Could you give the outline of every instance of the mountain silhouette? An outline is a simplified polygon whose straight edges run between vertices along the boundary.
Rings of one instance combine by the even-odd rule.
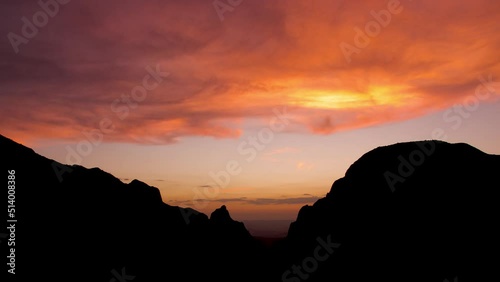
[[[499,214],[498,196],[500,164],[500,156],[486,154],[467,144],[453,144],[437,141],[420,141],[422,142],[401,143],[372,150],[351,165],[344,177],[335,181],[326,197],[319,200],[311,206],[305,206],[300,210],[296,220],[291,226],[283,247],[286,254],[281,261],[287,261],[280,268],[286,270],[289,265],[302,265],[304,258],[310,256],[318,244],[317,239],[331,237],[332,241],[340,245],[326,262],[318,262],[317,270],[310,274],[303,270],[309,281],[443,281],[447,278],[458,277],[460,281],[479,281],[483,278],[498,277],[498,269],[491,259],[498,251],[497,242],[500,235],[495,225]],[[282,281],[299,281],[293,273]]]
[[[497,228],[499,209],[497,191],[499,187],[500,156],[486,154],[467,144],[451,144],[439,141],[425,141],[402,143],[377,148],[367,153],[349,167],[344,177],[335,181],[327,195],[312,205],[301,208],[286,237],[269,247],[252,237],[243,224],[232,219],[225,205],[208,216],[193,209],[174,206],[164,203],[158,189],[135,179],[127,184],[101,169],[62,164],[39,155],[32,150],[0,135],[0,152],[5,170],[15,170],[17,214],[16,239],[18,243],[16,263],[17,273],[34,273],[54,281],[250,281],[443,281],[456,278],[461,281],[478,281],[498,277],[497,264],[493,258],[499,253]]]
[[[173,277],[179,277],[179,281],[205,280],[208,276],[220,281],[255,281],[260,273],[254,265],[262,253],[259,242],[250,236],[243,223],[232,220],[225,206],[214,212],[210,219],[204,214],[189,208],[185,209],[164,203],[158,189],[136,180],[126,184],[110,174],[96,168],[88,169],[77,165],[67,166],[39,155],[32,150],[0,135],[0,146],[3,168],[16,171],[17,226],[16,230],[18,246],[17,263],[17,273],[42,273],[53,281],[79,280],[84,281],[110,281],[116,278],[112,272],[134,276],[134,281],[171,281]],[[245,277],[239,277],[246,272]]]

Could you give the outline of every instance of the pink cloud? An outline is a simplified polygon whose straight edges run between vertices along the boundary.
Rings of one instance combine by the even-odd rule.
[[[243,130],[242,121],[248,118],[257,118],[266,122],[273,116],[273,108],[288,106],[294,122],[286,131],[319,134],[327,134],[417,117],[449,106],[474,93],[480,75],[500,75],[498,22],[493,15],[500,12],[500,2],[484,0],[471,2],[443,1],[400,1],[404,11],[392,17],[390,23],[358,54],[353,54],[349,64],[338,46],[343,42],[353,44],[355,34],[354,27],[362,27],[372,19],[370,12],[387,8],[387,2],[313,1],[257,1],[245,2],[226,15],[222,23],[210,1],[93,1],[73,1],[61,8],[58,14],[27,43],[19,46],[20,52],[15,54],[6,36],[0,44],[0,79],[2,86],[0,101],[2,134],[21,140],[52,138],[75,140],[82,139],[82,131],[98,128],[101,119],[110,118],[116,127],[116,133],[106,135],[107,141],[158,143],[176,142],[185,136],[211,136],[217,138],[237,138]],[[110,109],[113,102],[139,85],[147,73],[144,67],[158,65],[171,74],[122,120]],[[21,16],[31,16],[39,7],[32,0],[0,3],[0,34],[21,33]]]

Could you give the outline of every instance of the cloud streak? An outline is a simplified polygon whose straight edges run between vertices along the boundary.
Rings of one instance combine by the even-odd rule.
[[[224,23],[220,21],[210,2],[202,1],[89,1],[70,1],[27,45],[21,45],[19,53],[15,55],[6,36],[0,44],[0,81],[1,85],[0,104],[2,133],[15,139],[28,141],[49,138],[80,140],[82,131],[98,127],[101,118],[110,117],[116,126],[116,133],[106,135],[105,141],[165,144],[176,142],[187,136],[210,136],[216,138],[237,138],[245,129],[242,122],[246,119],[260,120],[265,124],[272,115],[272,108],[287,106],[294,122],[287,130],[307,134],[328,134],[417,117],[450,106],[474,91],[479,74],[500,74],[498,24],[494,16],[500,12],[500,2],[483,0],[470,2],[446,1],[401,1],[404,10],[359,54],[354,54],[352,62],[347,63],[339,47],[339,43],[353,41],[355,27],[362,27],[370,18],[370,11],[385,9],[385,1],[313,1],[252,1],[225,15]],[[157,64],[172,74],[141,103],[125,121],[118,120],[110,107],[111,103],[139,83],[145,74],[144,67]],[[0,34],[21,33],[21,17],[31,15],[39,8],[33,0],[0,3]]]
[[[245,197],[227,198],[202,199],[204,201],[214,203],[234,203],[234,202],[246,204],[257,205],[283,205],[306,204],[310,204],[314,202],[319,199],[319,197],[307,194],[304,194],[303,197],[298,197],[276,198],[249,198]],[[193,200],[179,201],[175,200],[171,200],[168,204],[179,205],[191,205]]]

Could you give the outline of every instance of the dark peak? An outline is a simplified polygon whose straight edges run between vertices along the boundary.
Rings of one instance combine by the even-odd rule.
[[[150,186],[145,183],[139,180],[135,179],[133,180],[129,183],[129,185],[140,186]]]
[[[310,281],[361,281],[366,279],[360,276],[353,279],[352,275],[360,266],[359,257],[371,257],[360,264],[366,269],[373,269],[376,276],[387,281],[400,281],[410,273],[419,273],[408,280],[423,281],[433,277],[435,281],[443,281],[444,277],[453,274],[443,274],[443,268],[428,269],[423,271],[415,267],[422,258],[430,265],[442,265],[441,255],[446,253],[450,273],[464,270],[476,273],[474,266],[488,264],[487,258],[471,254],[480,249],[476,247],[466,250],[457,246],[464,240],[474,241],[488,249],[497,242],[498,232],[491,234],[491,222],[497,220],[498,215],[497,192],[488,187],[499,187],[500,156],[487,154],[470,145],[463,143],[450,143],[432,140],[424,141],[399,143],[374,149],[364,155],[350,166],[344,177],[335,181],[327,197],[320,199],[312,206],[305,206],[300,210],[296,221],[292,223],[283,248],[290,251],[283,258],[290,257],[288,265],[307,256],[318,242],[317,238],[330,238],[341,244],[339,252],[333,254],[336,266],[343,265],[331,272],[317,273]],[[381,245],[388,259],[381,260],[374,254],[380,250]],[[392,268],[385,268],[389,261]],[[491,273],[497,270],[492,266]]]
[[[361,160],[366,157],[383,155],[389,153],[409,153],[417,149],[422,151],[425,153],[432,151],[435,148],[445,148],[448,150],[455,152],[461,151],[465,151],[468,153],[479,153],[486,154],[478,149],[466,143],[449,143],[444,141],[438,140],[418,140],[420,141],[404,142],[397,143],[390,145],[384,146],[380,146],[368,152],[362,156],[359,160]]]
[[[133,188],[137,190],[144,190],[148,191],[152,190],[156,191],[157,189],[159,193],[159,189],[153,186],[151,186],[146,183],[136,179],[133,180],[127,184],[128,187]]]
[[[220,223],[233,222],[233,220],[230,215],[225,205],[223,205],[218,209],[217,209],[213,212],[212,213],[209,220],[215,223]]]
[[[225,205],[223,205],[218,209],[217,209],[211,214],[209,222],[212,229],[213,235],[225,241],[230,241],[237,244],[241,244],[242,243],[241,239],[248,242],[254,239],[252,237],[242,222],[236,221],[232,219]]]
[[[129,191],[133,191],[135,192],[137,196],[141,195],[149,199],[153,199],[154,202],[163,202],[159,189],[153,186],[151,186],[139,180],[135,179],[128,184],[127,185],[128,188],[132,190]]]
[[[437,140],[421,140],[423,141],[404,142],[378,147],[366,153],[350,166],[346,173],[346,177],[355,175],[369,167],[375,170],[387,170],[388,167],[393,166],[394,161],[399,162],[401,157],[408,159],[410,155],[418,157],[421,156],[426,159],[430,159],[437,155],[446,158],[454,158],[466,155],[473,157],[474,156],[487,155],[487,154],[470,145],[463,143],[459,143],[453,144]]]

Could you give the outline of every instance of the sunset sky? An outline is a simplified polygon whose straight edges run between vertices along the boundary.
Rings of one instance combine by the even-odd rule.
[[[103,168],[125,182],[137,179],[159,188],[165,203],[195,208],[208,214],[224,203],[235,219],[294,219],[301,206],[313,203],[328,192],[333,181],[343,176],[347,168],[364,153],[378,146],[423,139],[439,139],[451,142],[466,142],[488,153],[500,155],[500,34],[500,2],[495,0],[455,1],[396,0],[382,1],[259,0],[181,1],[152,0],[144,1],[52,0],[32,1],[4,0],[0,5],[0,84],[0,133],[34,149],[37,153],[64,163]]]

